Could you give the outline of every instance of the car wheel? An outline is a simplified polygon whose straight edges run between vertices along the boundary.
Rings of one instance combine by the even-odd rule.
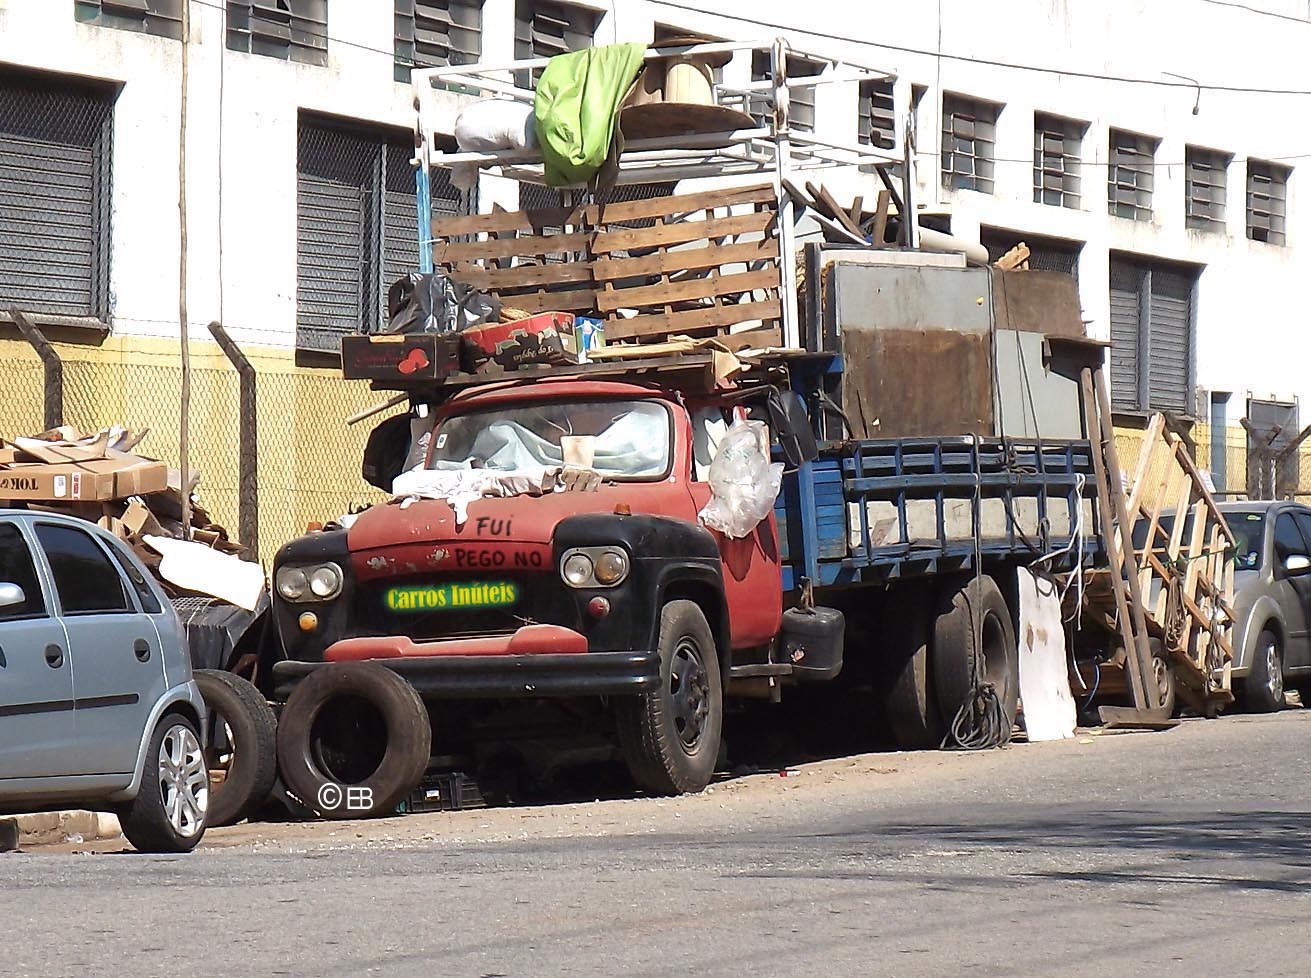
[[[198,844],[205,830],[208,799],[208,773],[196,727],[189,719],[171,712],[163,717],[151,737],[145,759],[145,769],[137,796],[131,803],[117,811],[124,837],[140,852],[163,853],[178,853],[190,851]]]
[[[618,698],[614,706],[618,734],[625,760],[636,785],[653,794],[670,795],[700,792],[711,780],[719,754],[723,716],[723,699],[717,647],[701,607],[689,600],[668,601],[661,611],[659,642],[661,686],[649,693]]]
[[[1277,637],[1270,629],[1264,629],[1258,637],[1248,675],[1243,683],[1241,701],[1244,708],[1251,712],[1266,713],[1282,709],[1284,702],[1284,687],[1282,671],[1282,656]]]
[[[300,801],[326,818],[360,818],[393,815],[397,806],[420,782],[430,760],[432,729],[427,709],[412,685],[392,671],[371,661],[330,664],[313,672],[295,688],[282,711],[277,728],[278,765],[285,785]]]
[[[266,700],[250,683],[231,672],[220,670],[196,670],[194,676],[206,704],[208,713],[203,744],[209,779],[208,823],[212,826],[222,826],[238,822],[260,807],[270,794],[277,776],[276,719]]]

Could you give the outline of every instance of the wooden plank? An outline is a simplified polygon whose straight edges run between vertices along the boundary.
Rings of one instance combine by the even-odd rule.
[[[564,284],[593,281],[590,263],[585,262],[565,262],[536,265],[521,265],[510,268],[486,268],[475,263],[461,262],[450,269],[452,277],[477,289],[509,292],[518,289],[530,289],[538,286]]]
[[[633,258],[600,258],[592,263],[593,276],[599,282],[634,276],[667,274],[684,270],[708,268],[729,264],[774,260],[779,256],[778,238],[767,237],[758,240],[725,245],[713,244],[698,248],[662,251],[656,254]]]
[[[608,289],[597,294],[597,308],[603,312],[610,312],[620,308],[632,308],[653,305],[664,306],[679,302],[737,294],[763,289],[777,289],[779,285],[779,269],[772,267],[766,269],[728,275],[710,275],[689,280],[618,289]]]
[[[1030,257],[1030,249],[1024,242],[1020,242],[995,262],[996,267],[1004,271],[1008,271],[1017,268],[1028,261]]]
[[[589,231],[557,234],[537,234],[514,238],[496,238],[470,242],[456,241],[444,241],[434,244],[434,261],[438,263],[449,263],[453,261],[570,254],[576,252],[585,252],[594,234]]]
[[[460,235],[516,231],[533,231],[543,228],[588,223],[584,215],[585,207],[560,207],[512,211],[500,211],[488,214],[445,216],[434,217],[432,221],[433,238],[446,238]]]
[[[591,245],[593,254],[608,254],[620,250],[650,248],[749,233],[762,233],[771,229],[776,222],[776,214],[771,211],[759,211],[753,213],[660,225],[648,228],[598,232]]]
[[[1127,504],[1128,511],[1136,513],[1142,505],[1141,497],[1152,458],[1165,422],[1164,415],[1155,412],[1150,420],[1140,451],[1137,465],[1130,488],[1131,494]]]
[[[885,240],[891,194],[887,189],[881,189],[878,193],[874,222],[871,237],[871,241],[875,247],[883,247]]]
[[[544,312],[566,312],[589,313],[594,311],[596,294],[593,289],[553,292],[528,292],[506,296],[507,304],[533,315]]]
[[[761,204],[776,205],[777,200],[772,183],[763,183],[742,187],[730,188],[590,206],[584,210],[589,223],[600,225],[678,215],[709,209],[740,205]]]
[[[832,212],[835,219],[850,233],[856,236],[863,241],[867,237],[857,222],[850,217],[847,211],[840,206],[827,189],[822,184],[817,188],[819,197]]]
[[[668,313],[643,315],[625,319],[613,317],[606,320],[605,331],[607,340],[668,334],[700,329],[721,328],[753,320],[769,321],[780,317],[780,302],[776,297],[767,301],[724,305],[718,307]]]

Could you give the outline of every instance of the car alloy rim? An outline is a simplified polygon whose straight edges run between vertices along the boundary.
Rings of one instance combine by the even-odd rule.
[[[697,644],[688,637],[679,642],[672,655],[669,692],[671,697],[674,723],[684,750],[691,755],[697,750],[709,711],[710,701],[708,681]]]
[[[1276,702],[1283,699],[1283,687],[1282,672],[1276,644],[1272,642],[1267,645],[1266,654],[1267,686],[1272,697]]]
[[[186,724],[177,723],[170,727],[162,740],[159,752],[159,784],[165,812],[171,826],[178,835],[185,838],[195,837],[203,828],[208,798],[208,770],[203,751],[193,731]]]

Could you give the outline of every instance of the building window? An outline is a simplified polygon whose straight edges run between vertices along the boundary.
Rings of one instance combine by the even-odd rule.
[[[109,311],[109,272],[111,217],[111,173],[114,90],[62,76],[0,71],[0,311],[13,306],[25,311],[107,320]]]
[[[227,7],[227,47],[232,50],[319,65],[327,64],[327,0],[229,0]]]
[[[1078,209],[1081,201],[1081,144],[1088,125],[1080,121],[1042,114],[1035,114],[1034,141],[1033,199],[1035,203]]]
[[[598,10],[573,4],[538,0],[515,0],[515,60],[546,58],[591,47],[602,15]],[[516,73],[516,84],[523,88],[531,88],[542,71],[536,68],[529,79],[524,73]]]
[[[989,261],[994,263],[1012,249],[1022,242],[1029,248],[1030,254],[1028,261],[1029,269],[1039,271],[1053,271],[1067,274],[1078,280],[1078,266],[1083,242],[1018,232],[1012,230],[982,226],[980,230],[980,242],[988,250]]]
[[[298,132],[297,213],[297,347],[304,349],[338,353],[341,335],[380,326],[386,315],[386,290],[395,280],[418,267],[417,215],[412,140],[405,131],[376,129],[302,114]],[[462,213],[462,196],[435,170],[432,181],[432,210],[434,215]]]
[[[789,129],[801,132],[813,132],[815,128],[816,85],[794,87],[789,85]],[[820,74],[825,67],[823,63],[795,55],[787,55],[785,63],[785,74],[789,81],[805,78]],[[771,112],[773,93],[755,93],[749,100],[748,111],[756,119],[758,126],[767,127],[772,125]],[[757,82],[770,80],[772,73],[772,56],[769,51],[755,50],[752,54],[752,81]]]
[[[1152,198],[1154,174],[1154,157],[1159,141],[1146,136],[1113,129],[1109,133],[1108,212],[1112,215],[1140,221],[1150,221],[1152,216]]]
[[[1116,410],[1139,411],[1167,410],[1190,416],[1194,371],[1194,295],[1199,271],[1195,267],[1112,254],[1110,266],[1111,372],[1112,402]]]
[[[1227,168],[1233,157],[1211,150],[1188,146],[1185,151],[1186,227],[1200,230],[1220,232],[1225,231],[1226,176]]]
[[[860,143],[883,149],[892,149],[895,144],[894,78],[864,80],[859,83],[859,111],[858,138]]]
[[[482,0],[395,0],[394,50],[395,80],[408,83],[412,67],[428,68],[476,63],[481,53]]]
[[[992,194],[994,189],[995,137],[996,122],[1001,107],[997,104],[975,100],[948,93],[943,95],[941,165],[943,186],[949,189],[970,190]]]
[[[181,39],[182,0],[75,0],[74,13],[77,21],[105,27],[132,30],[177,39]]]
[[[1247,162],[1247,237],[1252,240],[1281,245],[1286,244],[1286,218],[1287,192],[1291,169],[1274,163],[1250,159]]]

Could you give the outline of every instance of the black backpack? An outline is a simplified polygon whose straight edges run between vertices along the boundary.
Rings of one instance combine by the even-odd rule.
[[[411,433],[411,415],[407,412],[387,418],[374,427],[368,437],[363,455],[362,476],[369,484],[389,493],[392,489],[392,482],[403,470],[410,445]]]

